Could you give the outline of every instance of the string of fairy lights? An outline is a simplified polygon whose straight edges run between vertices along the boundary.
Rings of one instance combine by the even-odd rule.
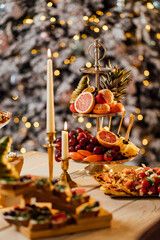
[[[106,24],[101,25],[101,20],[100,18],[106,14],[109,18],[113,14],[109,11],[105,12],[98,10],[90,16],[84,15],[83,20],[86,26],[98,36],[102,31],[106,31],[110,30],[110,26]],[[70,25],[74,24],[72,20],[65,21],[64,19],[59,19],[54,16],[49,17],[48,15],[42,14],[39,19],[42,23],[49,19],[51,26],[51,30],[54,30],[56,28],[56,24],[62,25]],[[21,122],[25,125],[20,129],[21,133],[26,134],[27,130],[32,127],[37,128],[39,127],[40,123],[36,121],[32,123],[28,120],[26,116],[24,116],[20,119],[19,117],[14,117],[14,124],[18,124]],[[149,86],[153,83],[149,79],[150,73],[148,69],[144,69],[144,77],[143,84],[145,88]],[[23,25],[27,24],[29,25],[34,24],[34,18],[27,16],[22,22],[17,25],[20,29]],[[89,36],[85,33],[75,34],[73,37],[73,41],[78,41],[81,39],[85,39]],[[76,61],[77,57],[73,55],[68,58],[64,59],[64,64],[69,65]],[[140,108],[136,108],[137,121],[143,121],[144,117],[142,113]],[[159,10],[155,9],[153,3],[145,1],[146,2],[146,6],[149,10],[153,10],[159,14]],[[49,8],[54,7],[54,4],[56,4],[56,1],[46,1],[46,7]],[[148,145],[149,139],[146,137],[142,139],[142,144],[144,147]],[[54,76],[58,78],[61,74],[60,69],[54,69]],[[31,51],[31,55],[36,55],[41,49],[32,48]],[[68,47],[65,42],[61,41],[59,44],[60,48]],[[92,123],[88,121],[85,125],[88,130],[92,128]],[[133,36],[131,32],[126,32],[125,35],[126,38],[129,39]],[[137,59],[142,62],[144,61],[144,56],[138,54]],[[151,31],[151,27],[148,23],[145,26],[146,31],[149,32]],[[82,117],[80,117],[76,120],[80,123],[84,123],[85,119]],[[17,101],[19,98],[18,94],[11,97],[13,101]],[[20,152],[25,153],[27,149],[23,146],[20,146]],[[53,53],[53,58],[58,58],[59,54],[56,50]],[[18,90],[23,91],[25,87],[21,84],[18,85]],[[155,38],[160,41],[160,32],[155,34]],[[93,65],[89,60],[86,64],[86,67],[89,68]],[[123,13],[119,13],[120,18],[124,18],[127,16]],[[145,154],[145,148],[141,148],[141,154]],[[133,18],[134,14],[129,12],[129,18]],[[156,45],[156,41],[152,40],[152,45]],[[34,146],[34,142],[31,139],[30,144]],[[21,56],[17,54],[16,58],[20,58]],[[136,11],[135,14],[139,14]],[[4,8],[4,2],[3,5]]]

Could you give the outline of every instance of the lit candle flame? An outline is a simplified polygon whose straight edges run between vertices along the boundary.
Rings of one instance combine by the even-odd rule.
[[[51,58],[51,49],[49,47],[47,51],[48,58]]]
[[[66,132],[67,128],[67,122],[65,122],[64,125],[64,129]]]

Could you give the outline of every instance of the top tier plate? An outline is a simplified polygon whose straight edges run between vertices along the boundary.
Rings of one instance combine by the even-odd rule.
[[[82,68],[79,70],[83,73],[97,74],[111,72],[115,71],[115,69],[111,68],[100,68],[99,70],[95,70],[95,68],[93,67],[89,68]]]
[[[87,114],[76,113],[72,113],[73,118],[74,117],[78,117],[79,116],[92,118],[93,116],[93,118],[98,117],[114,117],[120,115],[124,114],[122,113],[124,112],[119,112],[117,113],[113,113],[103,114],[99,114],[87,113],[89,114],[85,113]]]

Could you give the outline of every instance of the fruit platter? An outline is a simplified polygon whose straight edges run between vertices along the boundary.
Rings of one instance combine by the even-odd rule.
[[[11,113],[9,112],[0,111],[0,128],[4,127],[6,125],[10,122],[11,117]]]
[[[104,192],[104,193],[113,197],[152,197],[152,196],[156,197],[160,197],[160,168],[158,167],[153,168],[149,167],[147,167],[143,165],[142,167],[136,167],[122,166],[121,169],[118,166],[113,169],[111,167],[110,171],[101,173],[94,175],[95,180],[98,181],[101,185],[100,190]]]
[[[140,149],[133,144],[129,139],[129,135],[135,118],[134,114],[130,114],[130,118],[125,137],[120,135],[121,127],[126,113],[125,108],[121,101],[124,97],[126,93],[126,89],[127,85],[130,81],[130,71],[122,70],[117,67],[113,67],[109,60],[109,66],[106,68],[101,68],[100,61],[104,58],[106,50],[99,40],[96,39],[93,44],[90,45],[89,50],[89,56],[96,61],[93,68],[80,69],[81,72],[89,75],[83,75],[71,96],[70,103],[70,109],[73,117],[79,117],[79,116],[97,118],[97,133],[95,137],[87,131],[85,131],[81,128],[78,128],[69,132],[68,145],[69,143],[69,158],[75,161],[91,165],[104,165],[122,163],[133,160],[138,154]],[[115,133],[111,131],[112,117],[116,116],[121,116],[121,118],[117,132]],[[57,144],[56,148],[58,152],[55,157],[56,161],[61,161],[61,138],[57,138],[56,143]],[[104,117],[109,118],[109,127],[103,127],[103,121]],[[99,58],[99,52],[101,46],[104,50],[103,58]],[[95,84],[92,84],[92,79],[90,79],[90,74],[95,74]],[[103,167],[95,167],[95,172],[104,169]],[[92,46],[94,49],[95,56],[92,58],[91,51]]]

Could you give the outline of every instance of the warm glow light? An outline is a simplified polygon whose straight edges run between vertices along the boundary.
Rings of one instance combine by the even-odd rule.
[[[144,138],[142,141],[143,146],[144,145],[147,145],[148,144],[148,140]]]
[[[146,25],[145,27],[147,31],[150,31],[151,28],[150,25]]]
[[[48,58],[51,58],[51,50],[52,49],[48,48],[47,53]]]
[[[42,16],[40,17],[41,21],[45,21],[46,19],[46,17],[44,16]]]
[[[59,57],[59,53],[58,52],[54,52],[53,55],[54,59],[55,58]]]
[[[59,22],[62,26],[63,24],[64,26],[65,22],[64,20],[60,20]]]
[[[100,19],[96,18],[95,17],[94,22],[98,23],[100,21],[98,20]]]
[[[109,30],[108,29],[108,26],[107,25],[103,25],[102,29],[105,31]]]
[[[99,32],[99,28],[94,28],[95,33],[96,32]]]
[[[26,122],[27,121],[27,117],[25,116],[22,117],[22,122]]]
[[[89,19],[88,16],[83,16],[83,20],[87,21]]]
[[[141,111],[139,108],[136,108],[136,112],[138,115]]]
[[[16,96],[12,96],[12,98],[15,102],[18,98],[18,95]]]
[[[133,18],[134,16],[131,12],[129,15],[130,18]]]
[[[56,18],[52,17],[50,18],[50,22],[55,22],[56,20]]]
[[[140,61],[143,61],[144,57],[141,55],[139,55],[138,58]]]
[[[20,150],[20,151],[22,154],[26,153],[26,148],[22,147]]]
[[[25,124],[26,128],[30,128],[31,127],[31,123],[30,122],[26,122]]]
[[[31,55],[32,53],[33,55],[37,53],[37,50],[36,49],[32,49],[31,51]]]
[[[48,7],[52,7],[53,3],[52,2],[48,2],[47,5]]]
[[[128,38],[131,38],[132,34],[131,36],[131,33],[127,32],[126,34],[125,32],[125,36]]]
[[[154,7],[152,3],[150,2],[147,3],[147,8],[150,9],[154,9]]]
[[[89,129],[92,127],[92,124],[89,122],[86,123],[86,128]]]
[[[19,118],[17,117],[15,117],[14,120],[15,123],[19,123]]]
[[[66,43],[65,42],[61,42],[59,43],[60,47],[64,48],[65,46],[66,48]]]
[[[125,18],[125,15],[124,14],[120,14],[121,19],[122,18]]]
[[[149,85],[149,81],[148,80],[144,80],[143,83],[144,86],[148,86]]]
[[[108,16],[112,16],[112,13],[111,12],[107,12],[106,15]]]
[[[73,38],[75,40],[79,40],[79,36],[78,35],[74,35]]]
[[[71,60],[72,62],[76,60],[76,57],[75,56],[71,56],[70,58],[70,62]]]
[[[141,154],[145,154],[145,149],[141,149],[140,152]]]
[[[67,21],[68,25],[72,25],[74,23],[70,20]]]
[[[144,73],[145,76],[149,76],[150,72],[147,70],[145,70]]]
[[[100,16],[103,16],[104,13],[102,11],[98,10],[97,12],[96,10],[96,14]]]
[[[87,38],[87,35],[85,34],[83,34],[81,35],[83,39]]]
[[[91,17],[90,19],[89,17],[89,22],[93,22],[94,20],[95,19]]]
[[[60,75],[60,71],[59,70],[55,70],[54,73],[55,76],[59,76]]]
[[[65,120],[64,125],[64,130],[67,131],[67,122]]]
[[[23,23],[26,24],[32,24],[33,23],[33,19],[29,18],[27,18],[23,20]]]
[[[87,68],[90,68],[92,64],[90,63],[92,62],[87,62],[86,65]]]
[[[78,119],[78,123],[79,121],[80,123],[84,122],[84,118],[83,117],[79,117]]]
[[[157,33],[156,36],[157,39],[160,39],[160,33]]]
[[[64,62],[65,64],[69,64],[70,62],[70,60],[69,59],[65,59]]]
[[[141,114],[140,113],[137,117],[137,118],[139,121],[143,120],[143,115]]]
[[[39,122],[34,122],[34,124],[33,124],[35,128],[39,127]]]

